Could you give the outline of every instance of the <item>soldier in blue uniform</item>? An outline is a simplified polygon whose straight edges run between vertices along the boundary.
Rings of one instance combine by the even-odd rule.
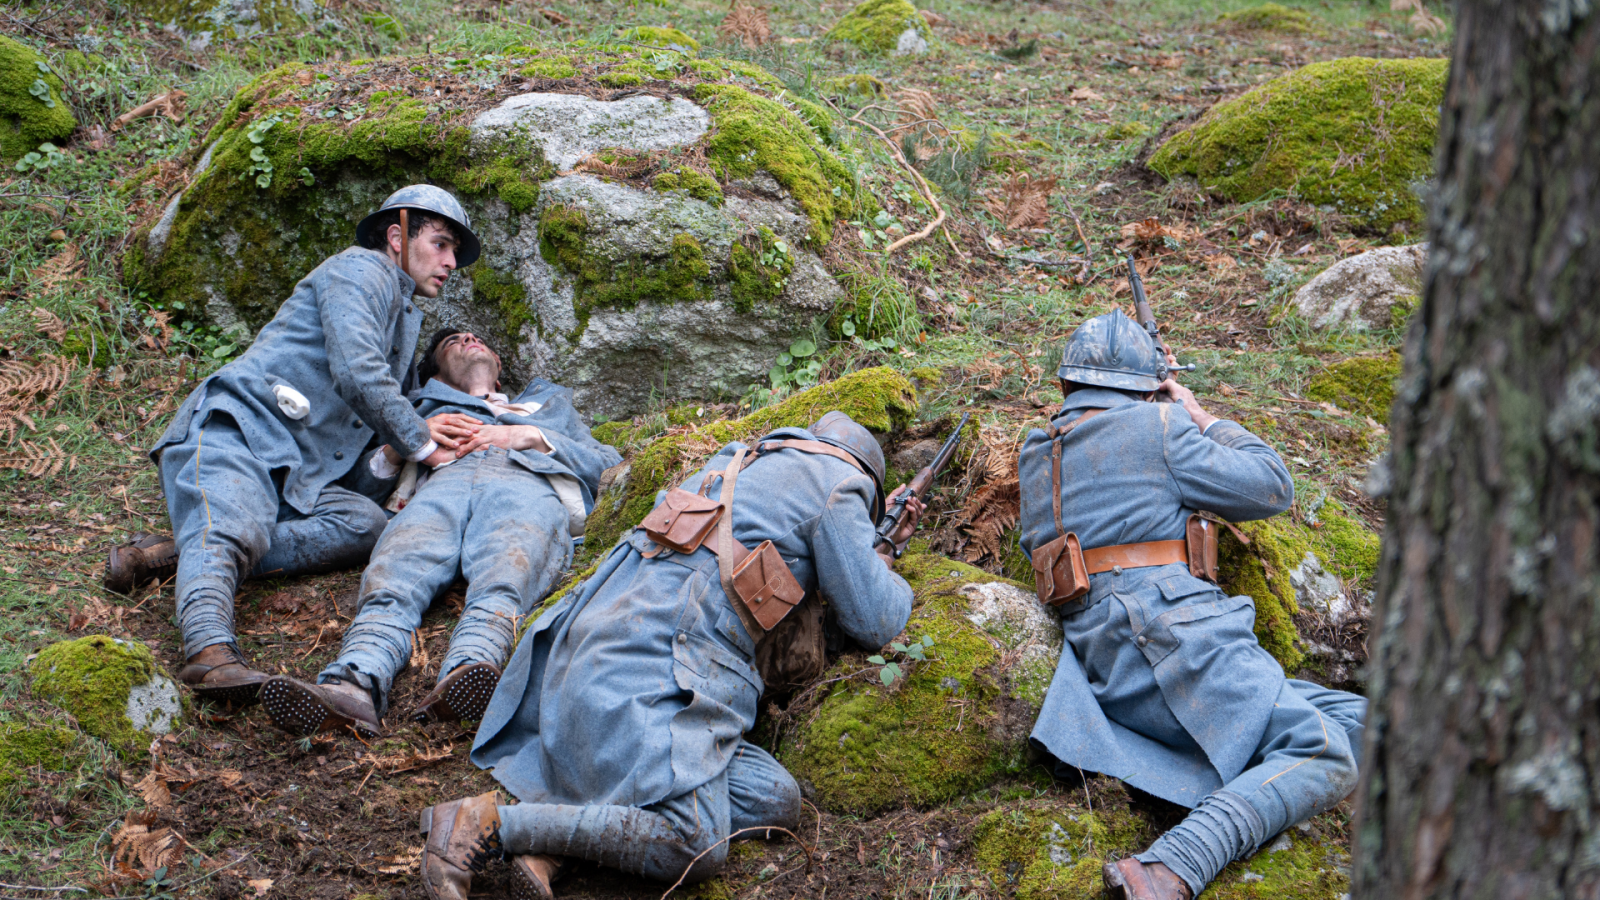
[[[778,639],[784,626],[767,633],[719,568],[734,542],[748,549],[770,541],[800,588],[820,590],[844,635],[876,649],[902,632],[911,611],[912,591],[892,569],[892,557],[874,552],[874,520],[882,508],[883,455],[869,432],[837,411],[810,427],[776,431],[752,445],[729,444],[682,487],[731,502],[731,531],[686,554],[665,549],[640,529],[623,538],[586,582],[539,618],[518,645],[475,739],[472,757],[522,802],[504,806],[498,792],[443,804],[424,811],[423,881],[432,900],[466,898],[473,870],[497,851],[513,855],[514,897],[550,898],[550,877],[568,856],[663,880],[708,878],[725,863],[729,835],[754,826],[796,827],[801,797],[794,779],[766,752],[742,737],[753,725],[764,682],[755,664],[759,641]],[[894,541],[902,544],[915,527],[923,506],[913,498]],[[741,472],[738,463],[756,449],[759,457]],[[657,511],[672,503],[676,493],[658,498]],[[729,491],[724,469],[738,472]]]
[[[423,313],[410,298],[436,296],[453,270],[474,262],[481,250],[464,211],[452,196],[435,186],[413,185],[395,193],[357,228],[358,243],[323,262],[302,280],[245,353],[205,380],[187,399],[150,455],[159,467],[176,540],[149,539],[112,551],[107,583],[130,587],[156,574],[176,576],[176,606],[187,662],[179,677],[204,699],[254,703],[267,676],[251,668],[234,642],[233,601],[237,585],[246,575],[292,574],[351,565],[366,559],[388,520],[371,495],[383,490],[355,466],[375,433],[407,459],[442,459],[478,429],[476,420],[446,416],[427,423],[405,397]]]
[[[1066,400],[1047,431],[1031,430],[1020,453],[1022,548],[1038,563],[1043,548],[1070,532],[1078,538],[1089,575],[1089,592],[1058,606],[1069,652],[1063,654],[1031,737],[1067,766],[1104,773],[1194,811],[1141,855],[1107,864],[1103,875],[1114,896],[1131,900],[1176,900],[1196,897],[1227,863],[1251,854],[1285,828],[1335,806],[1355,786],[1366,700],[1288,677],[1253,636],[1254,608],[1249,596],[1229,597],[1187,564],[1191,516],[1202,511],[1235,521],[1267,518],[1291,506],[1292,480],[1278,453],[1243,427],[1204,412],[1190,392],[1169,378],[1170,356],[1120,311],[1085,322],[1068,341],[1059,373]],[[1053,475],[1053,445],[1059,448],[1059,477]],[[1216,524],[1195,519],[1197,536]]]
[[[595,441],[573,407],[571,390],[536,377],[514,401],[499,392],[500,358],[471,332],[443,328],[433,336],[418,372],[423,384],[415,402],[422,417],[451,413],[470,417],[484,427],[405,491],[404,504],[379,541],[362,579],[358,612],[345,634],[342,651],[312,685],[280,674],[265,683],[261,693],[263,706],[278,725],[300,735],[349,726],[372,737],[379,734],[393,678],[410,660],[413,635],[430,603],[460,574],[468,581],[464,607],[434,688],[412,715],[422,723],[481,719],[514,642],[516,624],[543,598],[570,562],[574,540],[583,534],[603,470],[621,461],[615,449]],[[374,478],[392,481],[402,472],[400,455],[387,445],[373,452],[368,465]]]

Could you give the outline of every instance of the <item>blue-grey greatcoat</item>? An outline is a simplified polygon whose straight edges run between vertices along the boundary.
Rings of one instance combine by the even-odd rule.
[[[1202,862],[1156,855],[1184,877],[1196,894],[1221,866],[1278,830],[1337,803],[1352,787],[1365,700],[1286,678],[1280,666],[1254,639],[1254,604],[1249,596],[1232,597],[1189,572],[1186,563],[1093,574],[1088,596],[1059,608],[1067,644],[1031,737],[1067,765],[1111,775],[1153,795],[1193,808],[1227,802],[1223,814],[1209,807],[1200,818],[1233,837],[1200,836],[1213,859]],[[1078,535],[1083,548],[1184,538],[1187,518],[1196,511],[1213,512],[1233,522],[1265,518],[1289,508],[1293,495],[1292,478],[1275,450],[1236,423],[1219,419],[1203,434],[1180,404],[1139,402],[1126,393],[1102,388],[1081,388],[1071,393],[1053,421],[1066,425],[1088,408],[1106,409],[1062,437],[1061,513],[1065,529]],[[1020,450],[1021,546],[1028,553],[1059,536],[1052,511],[1051,440],[1042,430],[1032,430]]]
[[[364,560],[385,525],[382,510],[363,491],[361,474],[352,472],[375,433],[406,456],[419,451],[430,441],[427,425],[401,391],[410,376],[423,312],[411,302],[415,282],[381,252],[352,247],[324,261],[302,280],[244,354],[205,380],[186,400],[150,454],[158,464],[181,557],[175,590],[188,653],[233,640],[232,598],[240,578],[252,571],[289,573]],[[309,411],[297,421],[281,411],[274,387],[292,388],[308,401]]]
[[[335,677],[373,687],[386,699],[394,677],[409,660],[412,634],[431,602],[460,574],[468,581],[464,609],[438,673],[441,678],[460,665],[484,661],[503,668],[513,643],[516,623],[542,599],[571,560],[573,543],[593,507],[601,472],[621,461],[618,452],[594,439],[573,406],[571,390],[543,379],[534,379],[513,403],[534,407],[530,413],[507,412],[497,416],[486,402],[433,378],[415,396],[417,408],[425,418],[444,413],[463,413],[486,424],[538,426],[552,452],[485,447],[437,469],[420,481],[415,494],[385,530],[363,575],[358,612],[345,634],[342,652],[323,672],[320,681]]]
[[[673,879],[693,856],[745,824],[789,824],[772,818],[797,815],[800,797],[792,778],[765,752],[741,738],[754,723],[762,682],[753,663],[755,647],[720,584],[717,557],[707,549],[646,559],[640,553],[655,547],[640,530],[621,539],[588,580],[539,618],[520,642],[480,727],[471,756],[523,803],[502,809],[502,836],[508,851],[571,854],[641,874]],[[749,548],[771,539],[803,587],[821,590],[844,633],[866,646],[879,647],[903,630],[911,612],[912,592],[873,552],[872,479],[837,458],[784,449],[763,456],[739,474],[734,497],[733,536]],[[696,491],[707,471],[720,470],[742,444],[729,444],[683,487]],[[725,843],[708,854],[696,873],[714,871],[728,852]],[[811,439],[809,432],[787,428],[769,437]]]

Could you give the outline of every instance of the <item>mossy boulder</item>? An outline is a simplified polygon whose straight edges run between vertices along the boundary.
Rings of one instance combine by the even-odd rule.
[[[1219,585],[1232,595],[1251,595],[1256,609],[1255,632],[1259,643],[1291,674],[1297,674],[1307,660],[1293,616],[1302,611],[1301,600],[1319,580],[1318,574],[1324,572],[1358,585],[1374,578],[1378,558],[1379,536],[1346,511],[1337,501],[1329,500],[1316,512],[1315,524],[1298,524],[1286,516],[1239,524],[1223,529],[1219,542]]]
[[[828,691],[785,737],[777,756],[819,804],[833,811],[863,814],[902,804],[935,805],[981,787],[1002,776],[1022,772],[1030,762],[1027,738],[1063,646],[1058,621],[1041,611],[1031,590],[935,553],[916,540],[896,568],[915,591],[914,610],[905,631],[906,643],[932,638],[927,661],[912,661],[890,650],[884,653],[904,671],[888,685],[883,682],[881,667],[855,654],[843,657],[822,677]]]
[[[1103,895],[1100,869],[1105,862],[1142,852],[1156,836],[1156,830],[1144,819],[1125,809],[1086,809],[1068,806],[996,810],[981,818],[972,837],[977,865],[996,887],[1008,891],[1019,900],[1089,900]],[[1228,865],[1202,896],[1208,900],[1333,900],[1348,895],[1348,854],[1335,842],[1310,826],[1289,829],[1251,857]]]
[[[42,57],[32,49],[9,38],[0,37],[0,162],[9,163],[38,148],[42,143],[64,141],[76,129],[76,122],[63,97],[63,84]]]
[[[27,720],[19,721],[0,722],[0,791],[7,791],[16,783],[24,779],[28,770],[37,767],[50,772],[63,772],[74,766],[83,755],[82,735],[60,724]]]
[[[707,454],[734,440],[747,441],[782,427],[807,427],[826,412],[839,409],[873,432],[888,433],[905,428],[917,409],[916,392],[908,378],[888,368],[873,368],[856,372],[806,390],[742,418],[678,426],[647,444],[629,459],[626,467],[599,498],[586,524],[584,560],[605,552],[624,533],[638,524],[654,505],[657,493],[689,475]],[[596,439],[623,442],[625,425],[608,423],[596,429]]]
[[[1422,222],[1424,212],[1414,186],[1432,177],[1432,155],[1448,63],[1445,59],[1389,59],[1347,58],[1311,64],[1209,109],[1194,125],[1168,139],[1149,161],[1150,168],[1165,177],[1194,176],[1209,192],[1237,202],[1256,201],[1276,191],[1287,191],[1311,203],[1330,206],[1359,225],[1378,230]]]
[[[214,40],[228,40],[287,30],[299,30],[324,18],[323,4],[315,0],[133,0],[130,7],[187,39],[193,49],[203,49]]]
[[[1282,34],[1312,34],[1323,30],[1320,22],[1306,11],[1289,7],[1276,3],[1268,3],[1223,14],[1218,17],[1218,23],[1227,30],[1247,32],[1274,32]]]
[[[154,737],[171,732],[182,719],[182,704],[175,682],[160,668],[148,646],[98,635],[49,645],[29,665],[34,695],[70,713],[84,731],[109,743],[120,755],[130,756],[145,752]]]
[[[901,55],[927,52],[928,25],[909,0],[864,0],[838,21],[825,35],[828,40],[849,43],[864,53]]]
[[[1311,380],[1305,391],[1307,397],[1328,402],[1354,413],[1368,416],[1379,422],[1387,422],[1395,394],[1395,385],[1401,374],[1401,361],[1398,353],[1392,352],[1382,355],[1350,358],[1329,366]]]
[[[208,136],[185,191],[131,242],[124,268],[126,280],[149,291],[169,309],[218,328],[253,332],[267,322],[301,276],[353,240],[353,225],[399,185],[427,180],[456,192],[484,243],[484,257],[448,283],[438,299],[417,301],[428,314],[423,333],[441,324],[473,329],[501,353],[511,384],[537,374],[571,385],[584,411],[610,417],[638,412],[653,402],[738,397],[766,375],[778,354],[831,313],[844,294],[818,256],[838,220],[857,214],[857,193],[848,168],[825,145],[826,134],[768,72],[742,62],[698,59],[671,50],[578,44],[558,55],[522,48],[470,60],[427,56],[279,68],[241,89]],[[508,71],[564,91],[526,90]],[[633,89],[648,82],[658,97]]]

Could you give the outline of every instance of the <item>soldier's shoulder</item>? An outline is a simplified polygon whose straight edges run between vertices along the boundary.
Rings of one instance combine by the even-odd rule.
[[[319,270],[337,271],[342,275],[357,281],[379,283],[391,281],[393,265],[385,255],[377,251],[357,246],[351,246],[329,257],[318,266]]]

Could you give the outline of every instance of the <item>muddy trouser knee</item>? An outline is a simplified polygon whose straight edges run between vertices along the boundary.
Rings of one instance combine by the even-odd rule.
[[[277,487],[265,462],[254,456],[231,415],[214,411],[202,421],[198,415],[184,441],[164,449],[160,462],[161,481],[180,554],[175,586],[177,616],[184,639],[186,657],[214,644],[235,642],[234,597],[238,584],[267,550],[280,505]]]
[[[1143,862],[1162,862],[1181,876],[1196,897],[1229,862],[1250,855],[1284,829],[1335,806],[1352,790],[1357,779],[1357,755],[1350,747],[1349,731],[1359,730],[1365,707],[1345,698],[1365,701],[1302,682],[1285,682],[1248,769],[1208,797],[1181,822],[1136,858]]]
[[[687,884],[705,880],[722,869],[728,854],[728,837],[740,829],[768,825],[793,830],[799,820],[800,794],[794,780],[767,752],[743,741],[728,768],[693,792],[642,808],[606,805],[582,806],[528,803],[500,807],[502,847],[511,854],[542,854],[583,859],[633,874],[671,883],[684,874]]]
[[[504,450],[479,451],[437,471],[383,532],[362,579],[358,612],[346,632],[340,655],[319,675],[319,682],[337,678],[378,691],[382,715],[394,678],[410,660],[413,634],[432,601],[462,573],[470,581],[465,609],[440,676],[463,662],[484,661],[503,666],[514,641],[516,617],[527,613],[570,559],[571,545],[565,510],[543,478],[518,467],[508,468]]]
[[[276,577],[317,573],[356,566],[366,562],[388,522],[383,509],[370,498],[337,485],[329,485],[320,492],[310,515],[302,514],[287,504],[281,504],[271,534],[268,549],[251,572],[251,577]]]

